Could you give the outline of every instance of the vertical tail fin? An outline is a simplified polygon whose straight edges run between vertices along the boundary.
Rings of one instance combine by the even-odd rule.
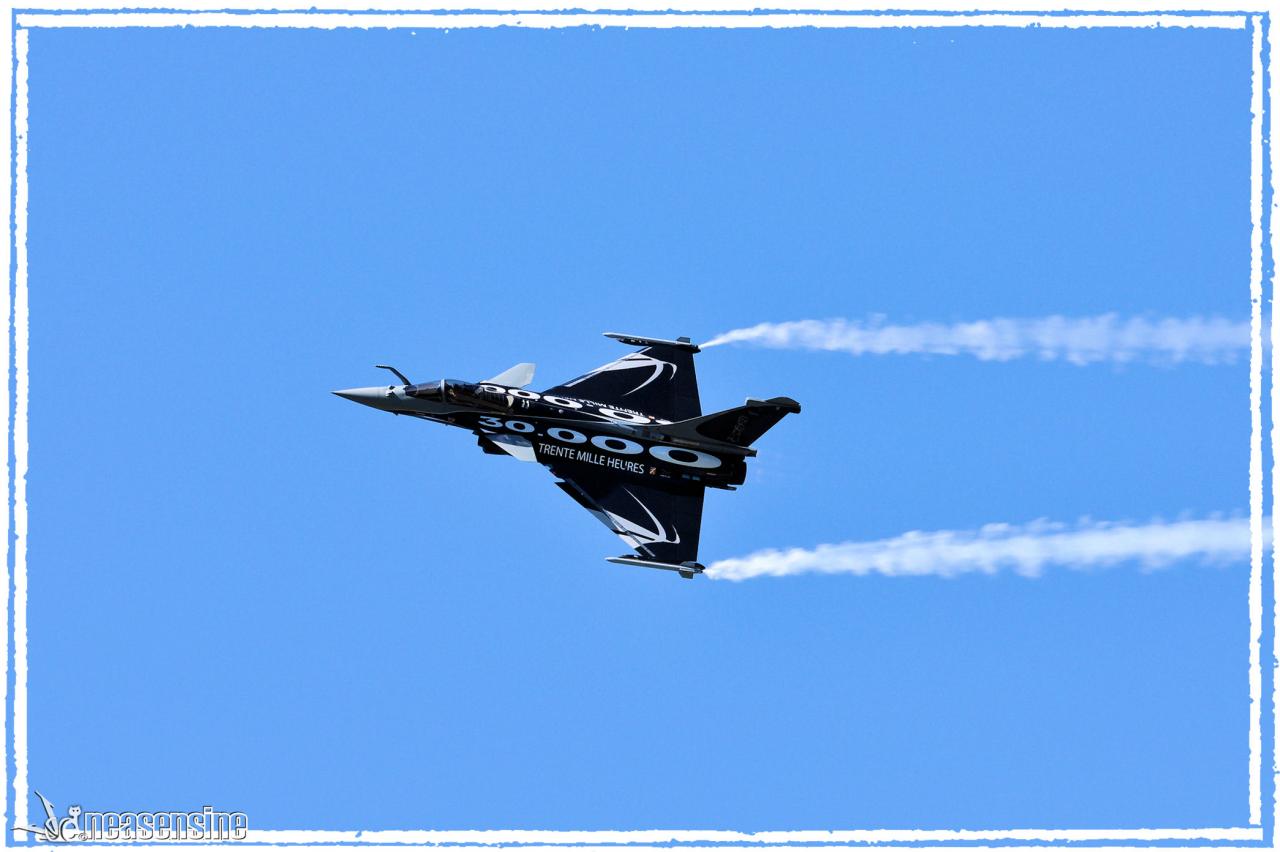
[[[663,432],[672,436],[693,439],[709,439],[736,445],[745,448],[752,444],[788,414],[801,412],[801,406],[794,400],[787,397],[777,397],[765,401],[750,399],[742,406],[660,427]]]

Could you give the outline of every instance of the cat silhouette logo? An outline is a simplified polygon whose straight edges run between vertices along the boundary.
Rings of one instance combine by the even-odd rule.
[[[42,803],[46,816],[43,826],[16,826],[15,831],[27,831],[35,838],[49,842],[66,842],[80,839],[81,835],[79,820],[83,809],[78,805],[71,805],[66,816],[60,819],[56,815],[54,805],[38,791],[33,791]]]

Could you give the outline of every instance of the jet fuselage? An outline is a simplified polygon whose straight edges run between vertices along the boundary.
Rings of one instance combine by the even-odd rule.
[[[382,410],[456,426],[479,433],[478,441],[486,452],[511,455],[521,459],[564,468],[586,468],[669,487],[683,484],[730,489],[745,482],[745,457],[755,454],[754,450],[717,441],[695,441],[663,434],[660,427],[670,423],[639,411],[580,398],[550,395],[488,383],[443,380],[423,384],[378,386],[337,391],[337,395]]]

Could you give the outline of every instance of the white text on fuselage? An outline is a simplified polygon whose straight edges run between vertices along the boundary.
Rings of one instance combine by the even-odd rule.
[[[565,446],[560,446],[539,442],[538,447],[540,453],[545,456],[583,462],[621,470],[631,473],[642,474],[646,473],[646,466],[642,463],[606,455],[588,450]]]

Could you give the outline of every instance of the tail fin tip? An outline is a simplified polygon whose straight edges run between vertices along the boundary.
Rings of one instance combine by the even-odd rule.
[[[788,414],[799,413],[801,409],[800,403],[788,397],[777,397],[767,400],[748,399],[745,405],[662,427],[662,429],[670,434],[692,438],[701,437],[736,445],[745,448],[749,447]]]

